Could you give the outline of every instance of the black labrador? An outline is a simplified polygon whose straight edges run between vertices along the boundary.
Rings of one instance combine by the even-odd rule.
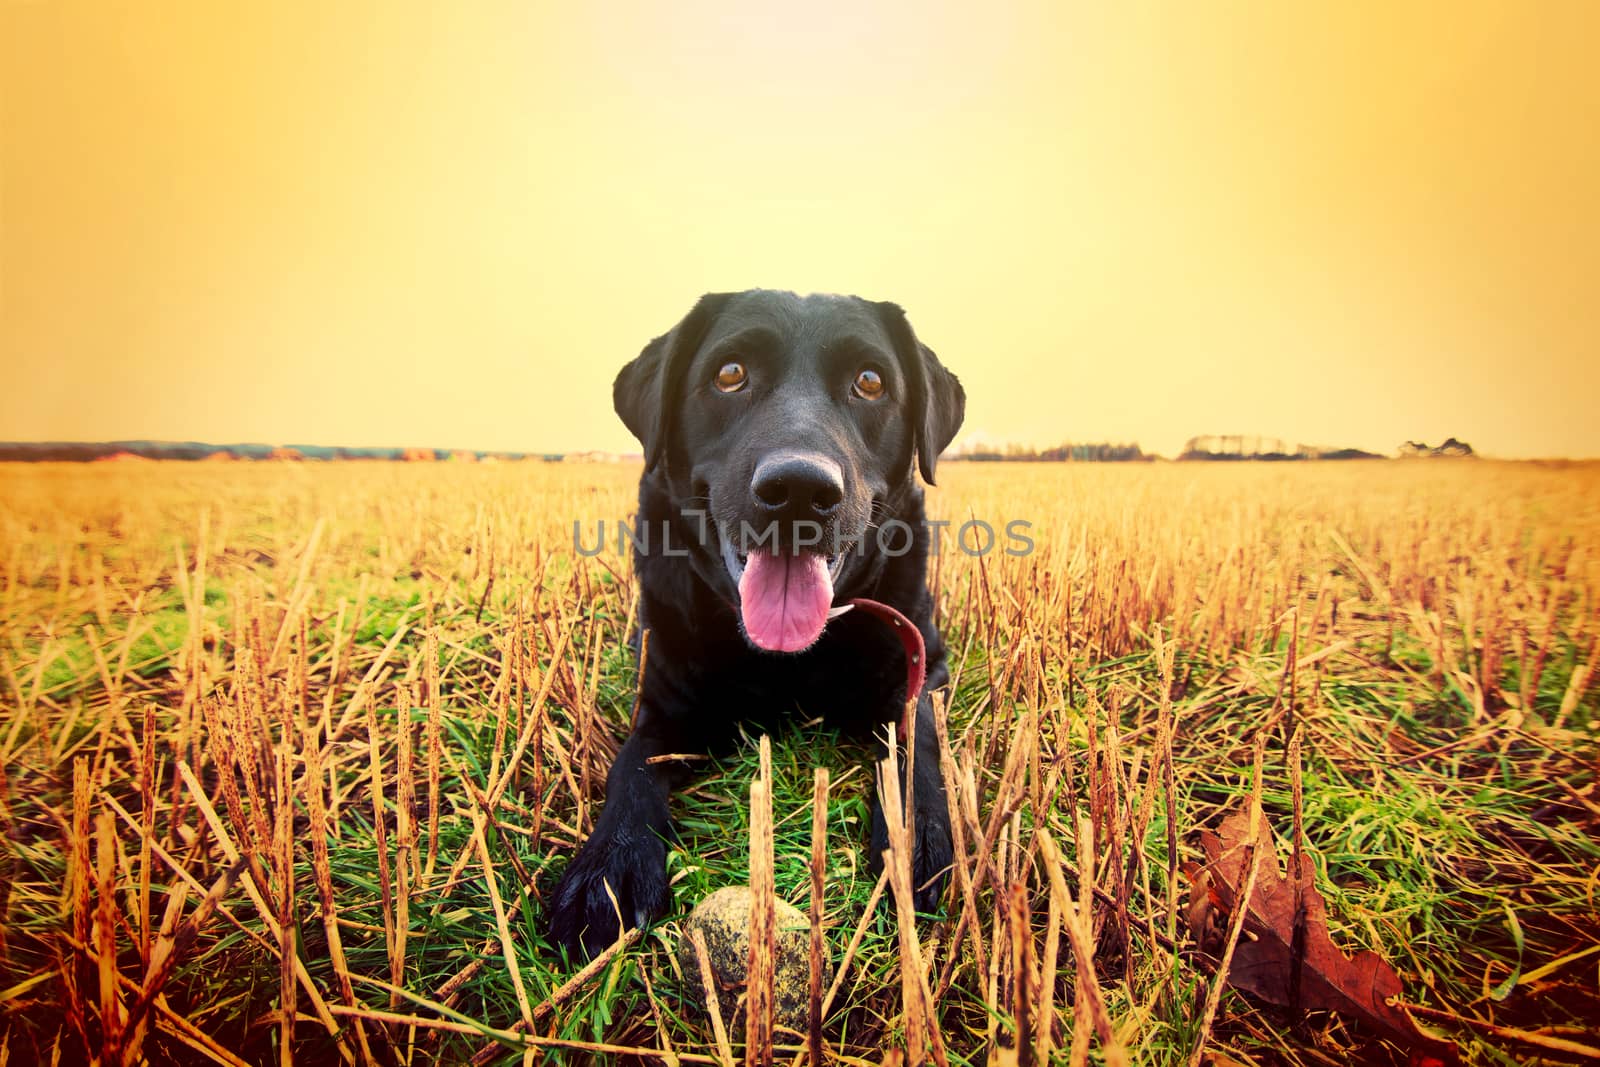
[[[648,344],[614,381],[615,410],[643,445],[646,467],[640,482],[634,561],[649,646],[636,723],[609,772],[605,804],[591,834],[555,889],[549,926],[555,943],[592,955],[615,940],[622,922],[641,925],[670,908],[666,863],[670,787],[686,775],[684,763],[651,757],[719,750],[736,738],[740,721],[769,728],[798,714],[859,731],[900,719],[908,685],[904,652],[889,626],[859,611],[839,615],[833,604],[860,596],[897,608],[919,629],[926,647],[926,681],[916,706],[914,882],[918,909],[931,910],[942,894],[952,851],[929,692],[948,683],[948,671],[925,580],[929,538],[915,466],[931,485],[937,458],[961,426],[965,397],[960,383],[916,337],[900,306],[850,297],[752,291],[704,296],[675,328]],[[875,869],[887,844],[883,814],[874,803],[870,846]]]

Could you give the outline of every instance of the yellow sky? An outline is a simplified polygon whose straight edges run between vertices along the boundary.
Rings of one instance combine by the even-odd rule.
[[[1170,455],[1193,433],[1243,432],[1389,451],[1403,439],[1460,436],[1493,455],[1600,455],[1600,5],[1589,3],[1070,4],[680,2],[655,4],[129,3],[0,2],[3,197],[0,201],[0,439],[152,438],[551,450],[636,447],[609,408],[613,373],[705,291],[763,286],[893,298],[968,387],[968,432],[994,441],[1133,440]]]

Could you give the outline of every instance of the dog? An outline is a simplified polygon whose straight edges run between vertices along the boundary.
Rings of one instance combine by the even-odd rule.
[[[753,290],[705,295],[673,329],[650,342],[614,380],[614,409],[643,447],[634,554],[641,628],[649,635],[634,727],[610,768],[603,807],[587,841],[566,868],[552,895],[548,926],[554,944],[591,956],[617,939],[623,923],[641,926],[670,910],[666,865],[670,789],[688,776],[684,762],[661,757],[724,750],[746,722],[768,730],[789,719],[824,721],[860,733],[900,719],[908,697],[907,657],[890,627],[860,611],[840,615],[834,605],[859,596],[896,608],[921,632],[927,676],[915,706],[913,874],[917,909],[931,912],[942,897],[953,853],[931,699],[950,678],[925,576],[929,544],[920,479],[932,485],[938,458],[961,426],[966,398],[959,382],[917,338],[900,306],[852,297]],[[874,871],[888,843],[883,813],[874,800],[870,846]]]

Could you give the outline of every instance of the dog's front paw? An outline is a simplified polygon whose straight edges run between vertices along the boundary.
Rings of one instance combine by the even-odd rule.
[[[669,910],[670,900],[666,869],[666,849],[662,839],[647,830],[639,834],[603,833],[598,829],[567,867],[553,895],[549,923],[551,938],[575,957],[580,950],[588,958],[612,944],[626,928],[641,926]]]
[[[919,811],[915,827],[912,862],[912,883],[914,906],[919,913],[932,913],[938,909],[948,883],[954,855],[951,834],[943,812]],[[881,873],[883,852],[888,848],[887,828],[880,808],[874,805],[870,844],[869,868],[874,875]]]
[[[918,912],[931,913],[939,908],[949,879],[954,857],[951,833],[944,820],[925,817],[918,822],[916,833],[917,838],[913,860],[914,903]]]

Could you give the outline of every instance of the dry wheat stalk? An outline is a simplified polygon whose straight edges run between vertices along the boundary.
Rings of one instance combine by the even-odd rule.
[[[763,734],[759,743],[759,773],[750,788],[751,829],[749,850],[750,906],[749,950],[746,977],[746,1064],[768,1067],[773,1061],[773,1006],[776,957],[776,924],[771,797],[772,784],[770,739]]]

